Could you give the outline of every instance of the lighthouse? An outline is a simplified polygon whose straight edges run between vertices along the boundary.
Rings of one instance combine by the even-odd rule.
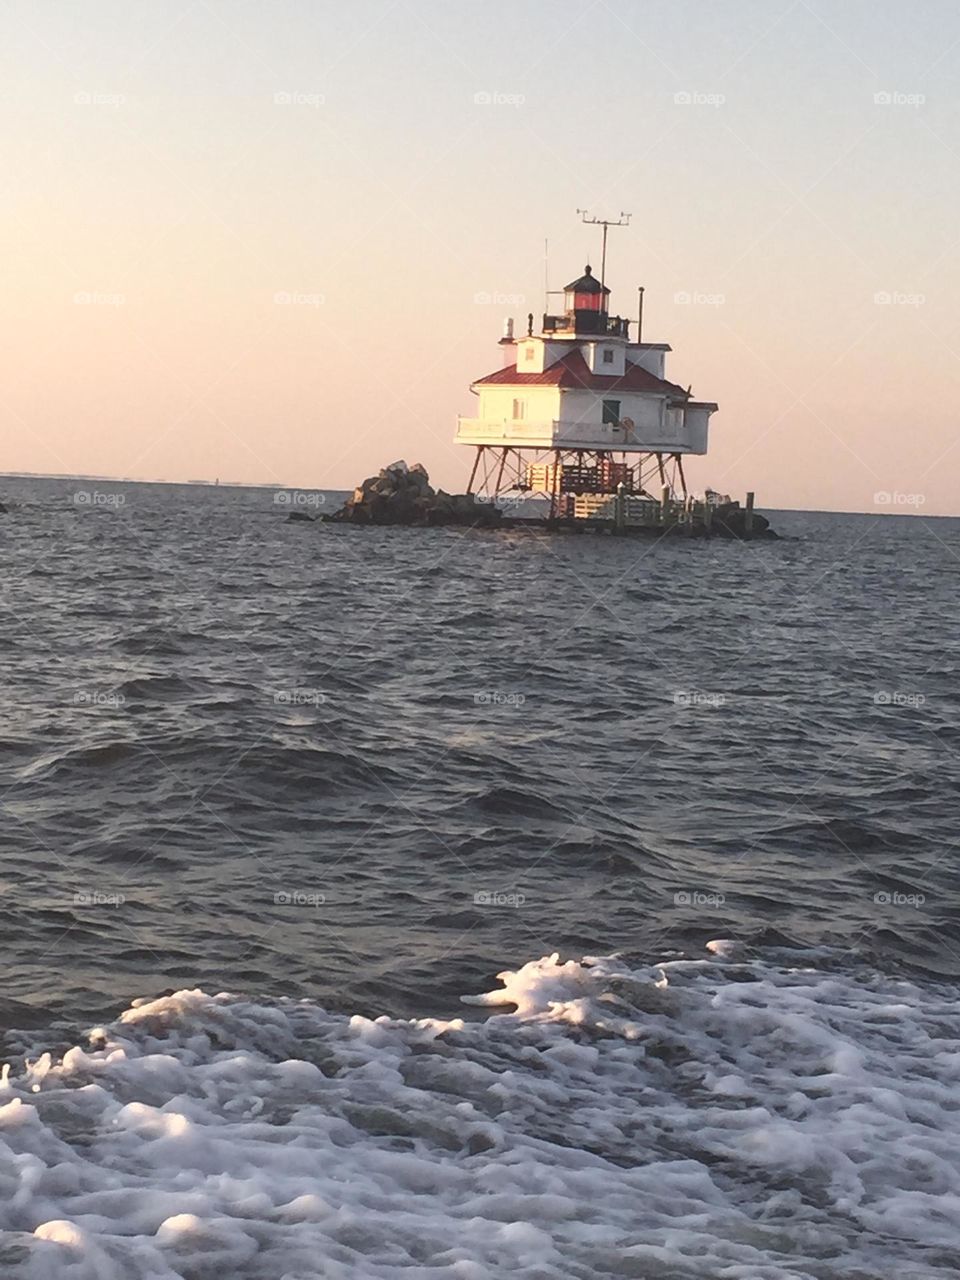
[[[468,491],[495,501],[509,494],[549,499],[550,518],[565,521],[622,518],[625,509],[641,520],[651,507],[684,503],[688,497],[683,458],[707,453],[709,421],[718,404],[693,398],[690,389],[666,379],[668,344],[641,340],[642,308],[636,322],[610,312],[610,291],[605,282],[606,225],[600,278],[589,265],[562,290],[563,313],[545,313],[536,332],[532,313],[527,318],[526,333],[516,337],[513,322],[507,320],[501,342],[505,366],[472,382],[471,390],[478,398],[476,416],[458,418],[456,442],[475,450]]]

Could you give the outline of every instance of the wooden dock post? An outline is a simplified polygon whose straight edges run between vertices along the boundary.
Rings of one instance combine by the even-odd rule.
[[[661,502],[660,507],[661,521],[665,526],[668,521],[670,510],[670,489],[669,485],[664,485],[661,492]]]
[[[617,485],[615,503],[615,532],[620,533],[623,531],[626,521],[626,493],[624,481],[620,481]]]
[[[752,533],[753,527],[753,516],[755,496],[754,491],[748,491],[746,495],[746,500],[744,522],[744,531],[748,536]]]

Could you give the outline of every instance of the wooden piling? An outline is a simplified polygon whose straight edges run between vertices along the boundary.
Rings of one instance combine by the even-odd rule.
[[[623,531],[626,523],[626,494],[625,485],[622,481],[617,484],[615,503],[615,532],[619,533]]]
[[[748,536],[752,533],[753,527],[753,516],[755,496],[754,491],[748,491],[746,495],[745,513],[744,520],[744,531]]]

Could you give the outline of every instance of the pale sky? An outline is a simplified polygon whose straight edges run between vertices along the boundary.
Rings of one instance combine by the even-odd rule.
[[[637,285],[646,286],[644,338],[673,345],[666,376],[721,406],[711,423],[711,453],[687,468],[694,486],[757,492],[759,506],[960,513],[958,250],[960,243],[960,7],[952,0],[922,0],[914,7],[882,0],[544,0],[425,3],[414,0],[62,0],[12,0],[0,15],[3,132],[2,227],[5,255],[0,470],[104,474],[145,479],[213,479],[344,489],[397,457],[422,461],[445,488],[465,487],[471,452],[452,443],[457,414],[475,411],[470,381],[499,367],[502,319],[542,313],[545,237],[552,289],[599,261],[598,236],[575,213],[633,214],[631,228],[611,233],[607,276],[614,311],[634,315]]]

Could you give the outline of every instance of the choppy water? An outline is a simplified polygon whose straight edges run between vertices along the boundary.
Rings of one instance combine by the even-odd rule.
[[[4,1277],[248,1277],[725,1276],[739,1279],[950,1276],[960,1232],[957,784],[960,521],[777,513],[774,526],[795,539],[772,544],[644,542],[450,530],[367,530],[289,523],[271,491],[8,480],[0,496],[19,504],[0,520],[2,856],[6,966],[0,1009],[13,1074],[0,1101],[0,1225],[7,1230]],[[459,997],[495,989],[502,970],[520,1011],[493,1016]],[[199,987],[124,1015],[131,1001]]]

